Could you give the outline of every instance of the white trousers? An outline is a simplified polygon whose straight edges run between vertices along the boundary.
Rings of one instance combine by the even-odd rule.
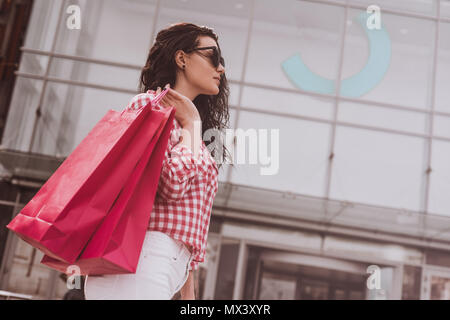
[[[184,286],[189,274],[189,266],[193,258],[193,256],[183,242],[174,239],[165,233],[156,231],[147,231],[140,256],[137,268],[136,273],[132,274],[120,274],[96,276],[86,276],[85,284],[84,288],[86,300],[165,300],[169,300]]]

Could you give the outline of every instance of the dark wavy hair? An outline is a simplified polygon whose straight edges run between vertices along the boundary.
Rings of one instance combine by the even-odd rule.
[[[148,55],[146,63],[141,72],[140,78],[139,91],[142,93],[148,90],[156,90],[158,86],[162,88],[169,82],[172,89],[175,86],[177,65],[175,61],[175,54],[179,49],[188,52],[199,45],[199,36],[209,36],[215,40],[220,53],[220,47],[218,43],[218,37],[212,29],[205,26],[200,26],[190,23],[181,23],[173,24],[166,28],[159,31]],[[200,94],[192,101],[198,110],[202,123],[202,137],[207,129],[216,129],[221,131],[229,126],[229,108],[228,104],[229,90],[228,82],[224,72],[220,78],[219,93],[216,95],[206,95]],[[230,156],[223,140],[218,144],[223,146],[222,155],[222,161],[225,161]],[[215,137],[213,136],[211,140],[204,141],[206,146],[213,142]],[[209,149],[214,158],[215,150]]]

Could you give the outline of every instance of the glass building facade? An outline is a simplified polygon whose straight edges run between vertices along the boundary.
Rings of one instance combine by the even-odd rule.
[[[173,23],[184,21],[209,26],[218,34],[230,87],[230,128],[279,130],[279,169],[275,175],[260,175],[260,164],[225,164],[220,172],[220,186],[213,208],[207,255],[197,274],[199,299],[450,299],[450,198],[447,193],[450,186],[450,0],[376,0],[390,44],[389,66],[381,81],[361,96],[352,96],[341,90],[345,82],[365,67],[372,54],[370,41],[357,19],[374,1],[362,0],[234,0],[230,1],[190,0],[35,0],[0,150],[2,176],[0,197],[0,289],[31,295],[36,299],[59,299],[68,291],[63,276],[39,263],[42,255],[2,227],[12,219],[109,109],[122,110],[137,91],[139,74],[157,32]],[[310,71],[336,86],[332,92],[300,87],[283,71],[283,61],[297,54]],[[70,4],[80,6],[81,29],[67,28]],[[369,288],[367,283],[372,265],[380,272],[380,288]]]

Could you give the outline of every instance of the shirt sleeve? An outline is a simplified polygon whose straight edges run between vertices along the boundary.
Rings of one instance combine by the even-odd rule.
[[[126,109],[138,109],[143,107],[147,105],[151,100],[154,96],[151,94],[147,92],[148,93],[141,93],[137,95],[136,95],[131,99],[126,107]]]
[[[194,155],[190,148],[179,143],[173,146],[169,141],[169,143],[163,163],[157,191],[159,196],[166,201],[177,201],[183,198],[183,197],[190,187],[194,177],[197,175],[198,169],[197,159]]]
[[[191,262],[189,270],[196,270],[198,269],[198,265],[200,262],[204,262],[205,259],[207,242],[208,231],[208,229],[204,235],[201,246],[201,250],[200,251],[194,258]],[[209,230],[209,226],[208,224],[208,228]]]
[[[194,260],[192,260],[189,267],[189,271],[196,270],[198,270],[198,262]]]

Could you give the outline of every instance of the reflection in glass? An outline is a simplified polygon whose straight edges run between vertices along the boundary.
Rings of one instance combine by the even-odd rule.
[[[37,109],[42,86],[42,81],[19,77],[16,82],[9,110],[5,128],[3,135],[1,144],[6,149],[18,150],[28,152],[30,143],[34,121],[36,116],[35,111]]]
[[[360,124],[380,128],[384,128],[399,131],[403,131],[421,134],[426,134],[426,127],[425,129],[426,119],[425,114],[417,112],[412,112],[387,108],[362,104],[344,102],[339,103],[338,116],[338,121],[356,124]]]
[[[421,273],[421,268],[413,266],[405,265],[403,269],[403,281],[402,296],[402,300],[419,300],[420,298]]]
[[[239,242],[229,241],[224,240],[222,244],[220,251],[219,268],[218,268],[216,284],[214,299],[218,300],[229,299],[233,299],[233,293],[235,282],[235,278],[237,263],[239,248]]]
[[[426,15],[436,15],[436,0],[394,0],[396,1],[388,0],[379,0],[375,1],[369,0],[349,0],[349,4],[356,4],[364,6],[365,8],[371,5],[375,4],[380,7],[381,10],[386,9],[393,10],[401,12],[408,12],[421,14]]]
[[[252,109],[276,112],[287,114],[297,115],[324,119],[331,120],[334,108],[334,103],[331,99],[319,98],[314,97],[298,93],[285,92],[277,90],[273,90],[249,87],[245,87],[243,93],[242,101],[241,105]]]
[[[285,277],[275,274],[264,272],[262,276],[259,296],[259,300],[291,300],[295,299],[296,285],[296,278],[292,277],[289,279]]]
[[[54,58],[50,68],[50,76],[66,80],[71,80],[103,86],[109,86],[132,91],[137,91],[140,73],[140,70],[132,68],[125,68],[85,62]]]
[[[391,43],[391,57],[388,70],[383,79],[376,87],[361,97],[368,100],[410,106],[425,109],[429,106],[430,85],[431,80],[435,29],[435,25],[433,21],[382,13],[382,22],[388,32]],[[357,73],[366,65],[370,44],[363,29],[355,19],[363,11],[350,8],[344,53],[344,60],[342,72],[342,80]]]
[[[198,0],[183,1],[175,0],[163,0],[161,3],[157,24],[157,31],[165,28],[174,23],[188,20],[193,23],[200,25],[205,25],[211,28],[216,32],[225,62],[226,68],[226,74],[228,79],[240,80],[244,64],[244,57],[247,38],[251,4],[251,0],[242,0],[237,3],[234,1],[220,1]]]
[[[12,219],[12,218],[14,207],[10,206],[2,205],[0,205],[0,266],[2,263],[2,261],[4,257],[3,254],[5,249],[7,237],[8,235],[8,230],[6,226]]]
[[[144,64],[150,47],[154,14],[156,6],[156,0],[133,2],[131,6],[129,1],[119,0],[97,0],[95,1],[83,1],[78,4],[81,11],[82,24],[79,30],[66,28],[65,23],[59,28],[56,49],[57,52],[67,54],[124,63],[142,65]]]
[[[28,48],[50,51],[52,47],[52,43],[57,29],[57,24],[62,5],[64,5],[65,1],[57,0],[35,0],[33,3],[33,7],[29,23],[30,26],[36,26],[32,28],[28,28],[24,46]]]
[[[337,126],[336,136],[335,153],[331,185],[331,198],[392,207],[405,208],[418,211],[420,209],[421,187],[423,176],[423,156],[424,140],[419,138],[405,136],[361,129],[357,129]]]
[[[431,213],[435,213],[450,216],[450,199],[447,191],[450,187],[450,172],[449,168],[450,158],[450,142],[435,140],[432,145],[432,151],[431,166],[433,170],[430,177],[429,198],[429,202],[428,211]]]
[[[285,74],[281,66],[282,62],[294,55],[299,54],[302,60],[310,70],[327,79],[336,79],[338,69],[340,41],[340,34],[344,24],[344,8],[340,6],[320,4],[307,1],[298,1],[292,0],[284,1],[281,7],[277,1],[264,0],[255,2],[255,11],[245,79],[246,81],[288,88],[294,88],[293,84]]]
[[[440,16],[443,18],[450,18],[450,1],[448,0],[440,0]]]
[[[450,278],[447,277],[433,276],[431,278],[431,293],[430,300],[450,300]]]
[[[247,148],[242,150],[238,149],[236,153],[236,158],[239,152],[245,152],[245,164],[237,163],[232,172],[232,182],[253,186],[312,195],[323,196],[325,188],[325,177],[327,165],[328,142],[330,130],[330,126],[326,124],[283,117],[241,111],[239,119],[238,128],[250,133],[254,133],[259,142],[255,144],[251,144],[249,136],[245,138]],[[268,141],[265,153],[271,157],[269,164],[263,164],[261,157],[259,143],[263,144]],[[257,163],[253,164],[249,162],[250,151],[256,145],[259,149],[255,152]],[[277,129],[279,133],[278,155],[276,145],[272,144],[271,136]],[[275,174],[265,175],[261,174],[261,168],[272,168]],[[267,131],[267,140],[263,140],[264,136],[258,133],[260,128]],[[272,150],[275,146],[274,153],[272,158]]]
[[[448,90],[449,85],[450,81],[450,22],[441,22],[440,27],[439,42],[437,60],[436,76],[435,105],[435,109],[439,111],[450,113],[450,90]]]

